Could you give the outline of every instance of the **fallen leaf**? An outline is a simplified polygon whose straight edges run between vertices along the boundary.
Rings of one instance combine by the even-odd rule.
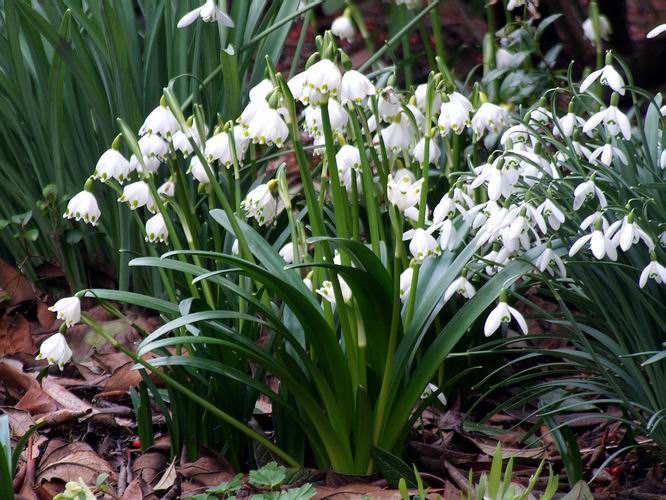
[[[135,478],[140,478],[148,484],[152,483],[156,476],[164,469],[167,462],[167,456],[163,453],[156,451],[150,451],[143,454],[136,459],[132,465],[132,471]]]
[[[37,350],[31,335],[29,323],[24,316],[19,316],[0,318],[0,357],[19,353],[34,354]]]
[[[177,473],[175,464],[176,460],[175,457],[160,479],[157,483],[153,488],[155,491],[159,491],[168,490],[175,482],[177,478]]]
[[[31,281],[12,266],[6,263],[4,260],[0,259],[0,287],[6,293],[11,296],[10,304],[15,305],[21,302],[34,299],[43,293]]]
[[[68,443],[58,439],[54,439],[49,442],[40,462],[37,472],[37,484],[57,479],[64,482],[77,481],[80,477],[87,484],[94,484],[99,474],[105,473],[109,475],[110,480],[114,480],[115,474],[109,463],[98,455],[86,442],[79,442]]]
[[[217,485],[222,482],[231,480],[234,476],[234,471],[228,463],[224,463],[213,456],[203,455],[194,462],[184,464],[178,467],[178,473],[185,478],[198,485],[208,487]]]

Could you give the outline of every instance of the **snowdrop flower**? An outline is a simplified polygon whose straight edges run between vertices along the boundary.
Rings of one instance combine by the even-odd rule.
[[[524,150],[522,146],[528,143],[531,138],[531,134],[528,128],[522,124],[518,124],[511,127],[503,133],[500,139],[500,144],[505,147],[510,148],[509,144],[511,144],[515,150]]]
[[[666,149],[663,151],[662,152],[660,158],[660,166],[662,170],[666,169]]]
[[[389,126],[381,130],[381,135],[387,149],[396,152],[408,148],[412,140],[412,128],[406,116],[398,115],[397,120],[392,122]]]
[[[81,311],[80,299],[77,297],[67,297],[59,300],[52,306],[48,308],[48,310],[56,313],[56,319],[63,320],[66,327],[71,327],[80,321]]]
[[[139,131],[139,135],[154,134],[159,135],[166,138],[171,136],[180,129],[178,122],[173,114],[166,104],[166,100],[163,96],[159,104],[146,118]]]
[[[126,202],[132,211],[141,207],[146,206],[150,212],[155,213],[156,208],[155,203],[147,183],[143,181],[138,181],[124,187],[122,195],[118,199],[119,202]]]
[[[625,154],[618,148],[607,142],[605,145],[599,147],[592,152],[588,159],[592,163],[596,162],[608,167],[610,167],[615,156],[616,157],[625,164],[627,164],[627,159]]]
[[[429,139],[429,164],[437,164],[439,160],[441,152],[434,139]],[[425,147],[425,143],[426,139],[422,138],[416,145],[412,150],[412,154],[416,160],[420,163],[424,163]]]
[[[440,254],[440,248],[433,236],[425,230],[421,228],[418,228],[414,230],[409,246],[409,249],[415,260],[421,262],[428,257]]]
[[[280,249],[278,253],[287,264],[292,264],[294,257],[294,250],[293,243],[289,242]]]
[[[569,256],[572,257],[582,249],[585,245],[589,244],[594,257],[600,260],[607,256],[613,261],[617,260],[617,253],[616,248],[612,241],[606,236],[602,230],[601,220],[598,217],[594,224],[593,230],[591,234],[585,235],[578,239],[572,246],[569,252]]]
[[[600,211],[596,211],[585,218],[580,224],[580,229],[584,230],[592,226],[597,220],[601,220],[601,227],[605,234],[607,233],[610,227],[610,225],[607,219],[604,214]]]
[[[535,263],[538,269],[542,272],[547,272],[555,277],[555,268],[562,278],[566,278],[566,269],[562,260],[552,249],[550,243],[542,254],[537,258]]]
[[[634,219],[635,217],[632,211],[620,221],[617,221],[610,225],[606,232],[606,236],[611,239],[615,246],[619,246],[625,253],[635,244],[642,240],[651,252],[655,246],[651,238],[638,226]]]
[[[527,323],[521,313],[507,304],[507,291],[503,288],[500,294],[499,303],[493,311],[491,311],[486,320],[484,327],[484,333],[486,337],[490,336],[500,327],[502,323],[510,323],[512,316],[516,321],[524,335],[528,333]]]
[[[353,23],[351,17],[347,11],[341,16],[335,18],[332,23],[330,29],[333,35],[334,35],[341,39],[345,39],[350,42],[352,42],[355,35],[355,31]]]
[[[264,79],[252,88],[249,92],[249,97],[250,101],[259,101],[263,103],[266,102],[266,99],[270,93],[274,90],[273,82],[269,79]]]
[[[193,152],[193,148],[186,134],[179,129],[172,137],[172,141],[173,147],[176,151],[180,151],[185,158],[190,156]]]
[[[276,186],[278,181],[272,180],[265,184],[261,184],[250,191],[241,204],[241,208],[245,211],[248,217],[254,217],[261,226],[270,224],[278,213],[278,199],[274,196],[272,191]]]
[[[146,158],[155,158],[162,159],[168,151],[168,145],[166,141],[159,136],[151,133],[152,134],[147,134],[140,138],[138,142],[142,155]]]
[[[513,10],[518,7],[523,6],[526,4],[526,0],[509,0],[507,4],[507,10]]]
[[[565,215],[550,199],[546,199],[542,204],[537,207],[537,211],[547,222],[550,227],[555,230],[558,230],[561,224],[565,222]]]
[[[657,261],[655,252],[651,252],[651,260],[649,264],[645,267],[641,273],[639,280],[639,284],[640,288],[644,288],[647,283],[647,279],[653,279],[659,284],[666,282],[666,268]]]
[[[401,273],[399,282],[400,290],[400,298],[401,302],[405,302],[409,296],[411,288],[413,276],[413,267],[408,267]]]
[[[440,108],[440,113],[437,124],[439,130],[442,135],[447,135],[451,131],[458,135],[459,135],[464,131],[465,127],[470,126],[470,112],[462,102],[453,100],[452,99],[447,102],[443,103]]]
[[[421,396],[421,399],[427,399],[431,397],[435,393],[439,391],[439,389],[435,384],[429,383],[426,387]],[[445,395],[440,392],[438,393],[437,398],[442,405],[447,406],[447,401]]]
[[[266,105],[249,123],[248,130],[249,136],[255,144],[273,144],[278,147],[282,147],[288,136],[289,131],[287,126],[277,110],[273,109]]]
[[[142,155],[143,165],[135,155],[132,155],[129,160],[130,172],[135,172],[133,171],[148,173],[152,173],[156,172],[161,164],[160,159],[154,156],[149,157]]]
[[[329,302],[336,305],[335,295],[333,285],[331,281],[322,281],[322,287],[316,290],[316,292]],[[342,298],[344,303],[350,303],[352,298],[352,292],[350,288],[347,284],[342,277],[338,277]]]
[[[206,184],[211,183],[207,173],[205,169],[201,163],[198,157],[193,157],[190,163],[188,171],[200,184]]]
[[[498,48],[496,51],[496,64],[498,69],[512,69],[520,65],[523,59],[520,54],[515,54],[504,48]]]
[[[340,98],[343,105],[345,105],[350,102],[361,104],[366,97],[375,95],[376,90],[374,86],[366,76],[355,70],[351,70],[344,73],[341,81]]]
[[[287,83],[289,89],[294,99],[302,102],[306,105],[308,102],[308,89],[306,85],[307,77],[306,72],[304,71],[293,76]]]
[[[231,251],[233,256],[240,256],[239,243],[238,239],[234,239],[234,241],[232,245]]]
[[[457,293],[463,297],[469,299],[475,295],[476,291],[472,284],[468,280],[465,275],[464,271],[462,275],[452,282],[445,292],[444,297],[444,301],[448,302],[455,293]]]
[[[65,364],[72,358],[72,352],[68,345],[64,336],[60,333],[55,333],[41,344],[39,353],[36,357],[37,360],[46,359],[49,364],[57,364],[61,370],[63,369]]]
[[[183,28],[190,25],[200,17],[205,22],[218,22],[223,26],[234,28],[234,21],[225,13],[217,7],[217,0],[206,0],[206,2],[201,6],[189,12],[181,18],[177,25],[178,28]]]
[[[405,169],[401,169],[394,174],[394,176],[390,177],[387,184],[387,195],[389,202],[396,206],[399,210],[403,212],[409,208],[417,205],[420,199],[423,179],[415,181],[412,173]]]
[[[602,209],[605,208],[607,204],[606,198],[604,194],[596,185],[593,178],[578,185],[574,191],[574,196],[573,209],[576,211],[582,206],[585,200],[593,198],[596,196]]]
[[[339,149],[335,156],[337,166],[340,174],[344,174],[351,169],[359,169],[361,166],[361,159],[359,150],[356,147],[346,144]]]
[[[158,241],[162,243],[166,243],[168,238],[168,230],[162,215],[159,213],[147,220],[145,229],[146,231],[145,241],[153,243]]]
[[[554,124],[553,129],[553,135],[558,136],[562,133],[566,137],[571,137],[573,134],[576,127],[583,127],[585,124],[585,120],[577,115],[573,112],[573,103],[570,103],[568,112],[563,118],[559,119],[559,128],[557,123]]]
[[[306,85],[311,89],[323,95],[332,95],[334,96],[338,94],[341,82],[341,73],[335,63],[327,59],[323,59],[310,66],[306,71]],[[320,102],[313,102],[312,95],[309,101],[313,104],[320,104]]]
[[[666,24],[661,24],[651,30],[646,36],[649,39],[654,38],[665,32],[666,32]]]
[[[101,213],[96,198],[91,192],[84,190],[73,197],[68,203],[67,208],[62,218],[70,219],[81,220],[94,226],[98,224]]]
[[[486,131],[490,131],[497,134],[507,123],[508,115],[507,111],[503,108],[492,103],[486,102],[479,108],[472,119],[471,124],[474,134],[477,139],[483,136]]]
[[[624,82],[622,77],[611,64],[607,64],[601,69],[593,72],[581,83],[580,90],[581,93],[585,92],[597,79],[600,83],[609,87],[614,91],[621,95],[625,95]]]
[[[453,223],[450,218],[441,223],[440,230],[439,242],[440,248],[444,251],[448,251],[453,250],[457,246],[458,242],[457,236],[457,232]]]
[[[214,161],[222,159],[226,160],[231,158],[229,135],[223,131],[219,131],[206,141],[204,148],[204,154],[208,162],[210,163]]]
[[[533,125],[540,125],[545,127],[552,119],[552,114],[545,106],[546,102],[544,98],[542,98],[538,107],[530,112],[529,123]]]
[[[599,37],[603,40],[608,40],[611,33],[612,35],[612,28],[609,21],[607,17],[603,15],[599,15]],[[584,35],[587,39],[594,43],[596,39],[596,35],[594,25],[591,19],[588,18],[584,21],[582,26]]]
[[[175,184],[171,178],[170,178],[160,186],[157,191],[162,197],[166,197],[173,198],[175,195]]]
[[[119,151],[112,147],[112,148],[104,152],[97,162],[93,176],[93,178],[98,179],[102,182],[106,182],[109,178],[115,178],[118,182],[123,183],[129,174],[130,170],[129,162]]]
[[[389,87],[380,92],[378,103],[378,112],[381,119],[385,121],[390,121],[401,113],[402,110],[399,96],[394,92],[393,88]]]
[[[426,111],[427,89],[427,84],[419,84],[415,90],[414,96],[416,101],[417,108],[423,113],[427,112]],[[439,93],[435,93],[433,99],[431,110],[431,114],[434,116],[442,104],[442,99]]]

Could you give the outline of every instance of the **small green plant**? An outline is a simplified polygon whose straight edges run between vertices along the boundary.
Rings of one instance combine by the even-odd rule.
[[[40,424],[35,425],[28,430],[24,435],[19,438],[13,450],[11,444],[11,433],[8,415],[0,415],[0,498],[3,500],[14,500],[13,483],[15,472],[17,468],[21,453],[27,444],[30,437],[40,426]]]
[[[545,460],[540,463],[537,469],[531,477],[527,486],[523,486],[513,481],[513,457],[510,458],[505,468],[502,454],[501,443],[498,442],[496,449],[493,455],[493,460],[489,474],[483,473],[480,478],[478,484],[474,485],[473,480],[473,469],[469,474],[467,500],[521,500],[536,498],[531,494],[541,476]],[[552,466],[549,465],[548,483],[540,498],[542,500],[551,500],[557,491],[559,483],[559,475],[553,474]]]
[[[411,496],[408,490],[406,478],[401,478],[399,482],[398,487],[402,500],[426,500],[428,497],[428,488],[424,486],[422,478],[415,465],[413,465],[414,475],[417,485],[417,496]],[[441,498],[438,494],[437,498]]]

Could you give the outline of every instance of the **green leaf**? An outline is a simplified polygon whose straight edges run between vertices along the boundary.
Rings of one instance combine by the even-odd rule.
[[[286,477],[286,468],[274,462],[270,462],[256,471],[251,471],[249,474],[249,483],[255,487],[273,489],[282,485]]]
[[[32,242],[36,241],[39,236],[39,230],[37,229],[32,229],[22,233],[22,238]]]
[[[235,476],[229,481],[223,482],[216,486],[206,489],[207,493],[223,495],[227,495],[236,491],[240,490],[242,487],[242,482],[243,474],[241,473]]]
[[[376,447],[372,449],[372,457],[375,464],[382,475],[391,487],[397,488],[402,480],[406,481],[408,487],[413,489],[417,487],[417,482],[414,472],[401,458],[382,448]]]

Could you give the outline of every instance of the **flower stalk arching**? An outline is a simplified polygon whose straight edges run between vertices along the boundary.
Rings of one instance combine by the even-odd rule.
[[[175,390],[181,393],[207,410],[220,419],[238,430],[250,438],[260,443],[277,456],[293,467],[299,468],[302,465],[296,460],[265,437],[217,407],[204,398],[199,395],[167,374],[153,366],[147,361],[126,347],[111,335],[98,323],[86,314],[82,314],[81,319],[82,323],[88,325],[114,348],[125,354],[138,364],[159,378]]]

